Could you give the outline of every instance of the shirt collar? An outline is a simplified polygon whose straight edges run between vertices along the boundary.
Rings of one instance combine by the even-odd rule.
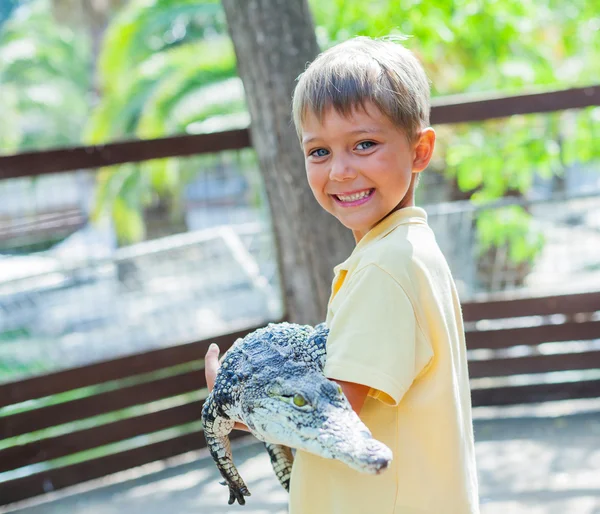
[[[340,270],[348,270],[351,262],[356,256],[374,243],[384,238],[399,226],[409,224],[427,224],[427,215],[425,210],[419,207],[411,206],[393,212],[382,220],[369,231],[358,243],[349,257],[343,262],[334,268],[334,272],[338,274]]]

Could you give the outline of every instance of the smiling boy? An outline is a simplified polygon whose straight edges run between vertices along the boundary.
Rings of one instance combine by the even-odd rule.
[[[297,450],[290,483],[290,514],[477,514],[479,510],[467,358],[460,304],[450,271],[427,223],[427,213],[413,203],[418,174],[428,166],[435,145],[435,132],[429,125],[430,100],[429,83],[419,62],[410,51],[395,42],[358,37],[323,52],[299,78],[294,94],[293,115],[304,154],[308,183],[319,204],[353,232],[357,245],[346,261],[336,267],[326,321],[329,330],[325,375],[340,384],[349,402],[375,437],[393,451],[394,458],[388,470],[376,476],[362,474],[339,462]],[[218,348],[213,345],[206,355],[207,382],[211,388],[218,368]]]
[[[479,512],[467,362],[461,310],[453,279],[427,222],[426,212],[413,204],[418,174],[428,166],[435,145],[435,132],[429,125],[430,99],[428,79],[414,54],[396,42],[359,37],[338,45],[320,55],[300,77],[294,93],[293,116],[304,153],[308,183],[319,204],[353,232],[357,245],[348,260],[336,267],[326,321],[329,329],[325,375],[341,385],[352,406],[374,435],[391,448],[395,457],[389,469],[377,476],[363,475],[335,461],[298,451],[291,475],[290,514],[471,514]]]

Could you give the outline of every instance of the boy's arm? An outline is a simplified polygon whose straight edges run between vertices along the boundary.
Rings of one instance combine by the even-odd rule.
[[[339,380],[333,380],[341,386],[344,394],[348,400],[353,410],[359,415],[369,392],[371,387],[360,384],[351,382],[347,382]]]

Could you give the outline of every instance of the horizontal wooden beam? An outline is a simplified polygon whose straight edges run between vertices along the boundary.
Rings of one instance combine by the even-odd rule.
[[[593,398],[600,397],[600,379],[571,382],[549,383],[493,388],[472,389],[471,396],[473,406],[494,406],[522,404],[573,399]]]
[[[6,383],[0,385],[0,408],[30,400],[45,397],[79,388],[121,379],[170,367],[196,360],[203,359],[209,345],[213,342],[217,343],[222,351],[228,348],[237,339],[253,331],[259,327],[250,327],[246,329],[196,342],[159,349],[66,370]]]
[[[192,422],[200,420],[204,399],[142,415],[124,419],[53,437],[42,439],[25,444],[16,445],[0,450],[0,473],[43,462],[114,443]]]
[[[131,163],[171,157],[178,157],[242,149],[250,146],[250,136],[247,128],[219,133],[175,136],[148,140],[138,140],[108,143],[103,145],[84,146],[44,151],[22,153],[0,157],[0,179],[23,177],[86,169],[92,169],[126,163]]]
[[[600,339],[600,321],[589,321],[580,323],[572,322],[553,325],[554,324],[517,328],[468,332],[466,333],[467,349],[496,349],[522,345],[536,345],[544,343],[584,340]]]
[[[567,295],[558,295],[546,297],[530,297],[526,298],[476,302],[467,302],[462,305],[463,316],[465,321],[477,321],[485,319],[497,319],[518,317],[540,315],[590,313],[600,310],[600,291],[596,292]]]
[[[0,417],[0,440],[71,422],[85,419],[102,414],[118,411],[125,408],[157,401],[186,393],[198,391],[206,386],[204,371],[198,370],[135,385],[121,388],[78,399]]]
[[[474,360],[469,362],[469,374],[471,378],[500,377],[522,374],[531,374],[570,370],[577,370],[600,369],[600,350],[594,350],[584,352],[530,356],[510,358],[482,360]]]
[[[250,134],[248,128],[218,133],[176,136],[148,140],[113,142],[102,145],[85,146],[0,156],[0,179],[22,177],[87,169],[95,169],[99,167],[171,157],[185,156],[246,148],[251,146]],[[600,105],[600,85],[556,91],[499,97],[491,97],[455,96],[434,101],[431,111],[431,121],[433,125],[474,122],[521,114],[544,113]]]
[[[431,112],[431,121],[432,125],[441,124],[449,124],[473,122],[519,115],[554,112],[570,109],[576,109],[600,105],[600,85],[563,90],[498,97],[484,97],[477,99],[467,96],[454,96],[442,99],[434,103]]]
[[[44,494],[51,491],[58,490],[80,483],[146,464],[166,459],[178,455],[205,447],[206,443],[202,432],[197,431],[170,439],[67,466],[48,470],[13,480],[0,483],[0,505],[5,505]],[[249,435],[245,432],[235,431],[230,434],[230,440]],[[226,501],[226,490],[224,490],[224,501]]]

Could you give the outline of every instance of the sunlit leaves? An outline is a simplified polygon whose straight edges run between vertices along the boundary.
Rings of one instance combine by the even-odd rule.
[[[95,206],[92,215],[92,219],[97,221],[108,215],[112,218],[120,243],[143,240],[145,234],[145,226],[142,213],[144,205],[148,205],[151,200],[151,194],[148,177],[143,175],[142,171],[139,167],[129,164],[105,169],[98,173],[98,184],[96,190]]]
[[[0,132],[0,151],[16,150],[15,141],[20,149],[38,149],[42,147],[65,145],[78,140],[82,130],[82,126],[89,109],[90,70],[89,47],[84,39],[78,37],[69,30],[52,22],[49,0],[37,0],[24,4],[13,12],[11,17],[2,27],[0,34],[0,83],[4,124],[8,124]]]
[[[525,89],[557,89],[597,83],[600,58],[600,13],[594,0],[579,0],[574,2],[505,0],[458,0],[451,2],[440,0],[423,1],[419,0],[361,2],[353,0],[311,0],[320,44],[327,47],[358,34],[374,37],[397,33],[411,36],[404,44],[420,58],[431,80],[434,97],[462,93],[487,92],[518,94]],[[594,140],[600,131],[600,117],[597,109],[540,116],[519,116],[507,119],[442,130],[437,152],[444,164],[438,166],[448,176],[453,178],[461,191],[473,194],[473,201],[483,202],[499,198],[508,192],[526,194],[536,176],[548,177],[565,174],[565,167],[599,158],[600,151]],[[541,244],[532,226],[528,237],[529,214],[510,210],[505,213],[486,212],[478,223],[483,249],[495,245],[508,245],[510,259],[518,261],[535,256]]]
[[[227,35],[220,3],[216,1],[176,0],[134,0],[119,14],[108,29],[100,57],[99,69],[102,88],[102,98],[91,118],[86,135],[89,142],[100,142],[133,137],[147,139],[187,132],[197,132],[209,128],[206,121],[246,111],[243,89],[236,73],[236,62],[232,44]],[[176,199],[190,174],[184,168],[190,163],[172,159],[162,159],[137,165],[116,168],[110,171],[128,177],[121,187],[104,187],[104,193],[98,196],[98,211],[111,212],[121,240],[129,242],[143,235],[140,225],[140,218],[123,230],[115,217],[142,208],[142,203],[121,205],[117,202],[125,192],[123,188],[128,181],[137,182],[137,192],[153,193],[168,199],[168,205],[177,207]]]
[[[477,217],[477,224],[480,254],[492,248],[506,248],[508,252],[508,259],[515,264],[533,260],[544,245],[544,237],[541,231],[531,223],[530,215],[520,206],[514,205],[492,210],[486,210],[479,213]]]
[[[132,0],[112,22],[106,34],[102,55],[99,64],[100,73],[104,79],[103,86],[108,91],[119,88],[120,84],[107,79],[125,75],[154,54],[183,43],[225,33],[224,19],[220,3],[215,0]],[[187,65],[193,65],[192,61]]]

